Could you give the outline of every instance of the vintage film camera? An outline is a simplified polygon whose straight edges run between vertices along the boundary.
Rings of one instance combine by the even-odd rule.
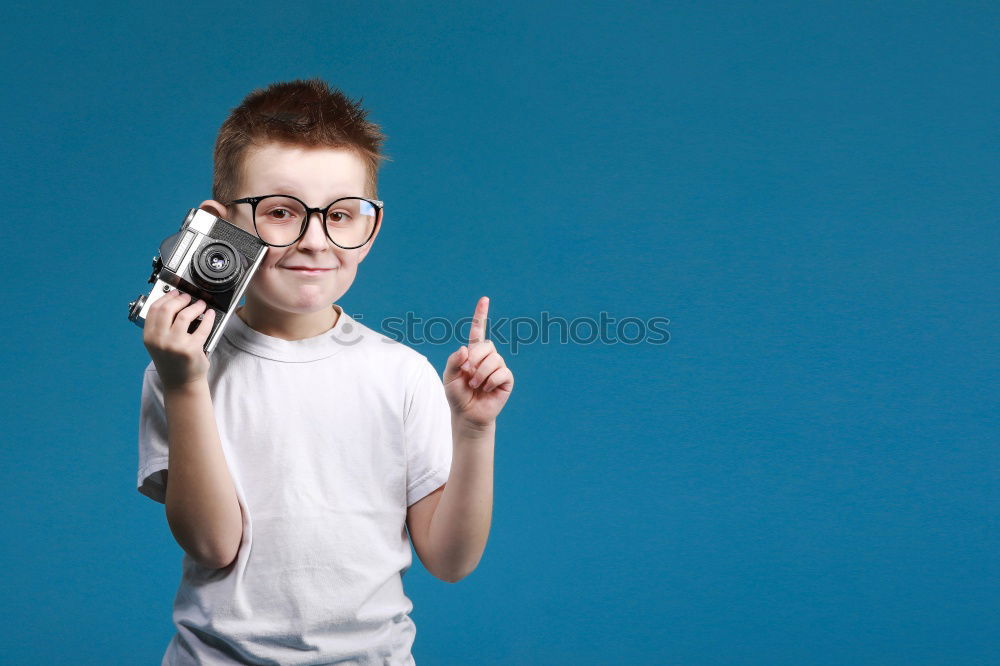
[[[149,295],[141,295],[129,304],[129,319],[143,328],[150,305],[172,289],[191,295],[193,299],[201,299],[216,312],[213,328],[204,345],[206,356],[213,351],[227,322],[239,303],[253,276],[267,252],[267,246],[255,236],[201,209],[190,209],[178,232],[164,239],[160,246],[158,256],[153,258],[153,271],[148,281],[154,285]],[[202,321],[203,315],[191,323],[188,332],[193,332]]]

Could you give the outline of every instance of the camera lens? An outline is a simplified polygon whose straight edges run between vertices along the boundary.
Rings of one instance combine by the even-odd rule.
[[[208,259],[208,267],[215,272],[222,272],[229,264],[228,258],[220,252],[214,252]]]
[[[203,247],[197,252],[192,260],[192,275],[201,287],[211,291],[220,291],[232,288],[238,281],[242,274],[238,252],[227,242],[219,240],[214,240]]]

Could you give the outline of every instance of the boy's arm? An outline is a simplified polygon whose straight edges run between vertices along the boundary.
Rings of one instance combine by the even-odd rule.
[[[428,533],[432,517],[440,500],[446,484],[445,484],[412,505],[407,510],[406,524],[412,544],[422,564],[432,575],[441,580],[447,579],[437,572],[428,541]]]
[[[153,361],[162,390],[168,453],[168,468],[164,478],[164,499],[167,521],[178,544],[198,563],[209,568],[224,568],[234,560],[242,537],[242,516],[235,489],[226,464],[215,420],[207,378],[210,363],[203,347],[215,320],[215,311],[200,298],[192,302],[191,296],[174,289],[151,304],[143,328],[143,341]],[[192,332],[191,327],[199,315],[204,317]]]
[[[464,578],[476,568],[483,555],[490,531],[493,500],[493,475],[495,424],[483,428],[469,427],[453,418],[453,453],[452,464],[447,483],[408,508],[407,525],[414,547],[424,567],[433,575],[442,581],[454,583]]]
[[[164,387],[164,404],[168,426],[169,458],[166,487],[166,517],[175,539],[182,549],[203,566],[210,568],[224,568],[235,559],[242,537],[242,516],[233,482],[226,464],[213,411],[207,379],[202,379],[177,387]]]
[[[483,297],[478,301],[470,330],[468,347],[461,347],[448,358],[443,378],[445,391],[450,407],[453,444],[452,460],[447,484],[408,509],[408,526],[420,559],[435,576],[448,582],[458,582],[476,568],[484,552],[490,529],[493,501],[493,483],[496,418],[512,392],[513,374],[485,335],[489,298]]]

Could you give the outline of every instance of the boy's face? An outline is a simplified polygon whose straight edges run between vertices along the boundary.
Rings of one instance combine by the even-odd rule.
[[[297,315],[328,315],[332,304],[348,291],[355,278],[358,265],[368,253],[381,227],[376,228],[375,235],[363,247],[347,250],[337,247],[327,238],[319,215],[312,215],[304,235],[299,241],[287,247],[270,247],[246,294],[246,309],[278,326],[294,321]],[[273,194],[287,194],[295,196],[311,207],[323,207],[343,196],[366,196],[367,172],[363,161],[352,152],[342,149],[307,147],[269,142],[263,146],[250,149],[245,157],[243,182],[235,198]],[[226,209],[220,201],[208,200],[201,207],[253,234],[252,205],[236,204]],[[326,268],[322,273],[309,274],[292,267]]]

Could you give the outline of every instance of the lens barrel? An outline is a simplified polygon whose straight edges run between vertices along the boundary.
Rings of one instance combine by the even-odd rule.
[[[232,287],[239,279],[243,272],[241,256],[232,245],[224,241],[214,240],[201,248],[192,259],[192,275],[200,286],[210,291],[221,291]]]

